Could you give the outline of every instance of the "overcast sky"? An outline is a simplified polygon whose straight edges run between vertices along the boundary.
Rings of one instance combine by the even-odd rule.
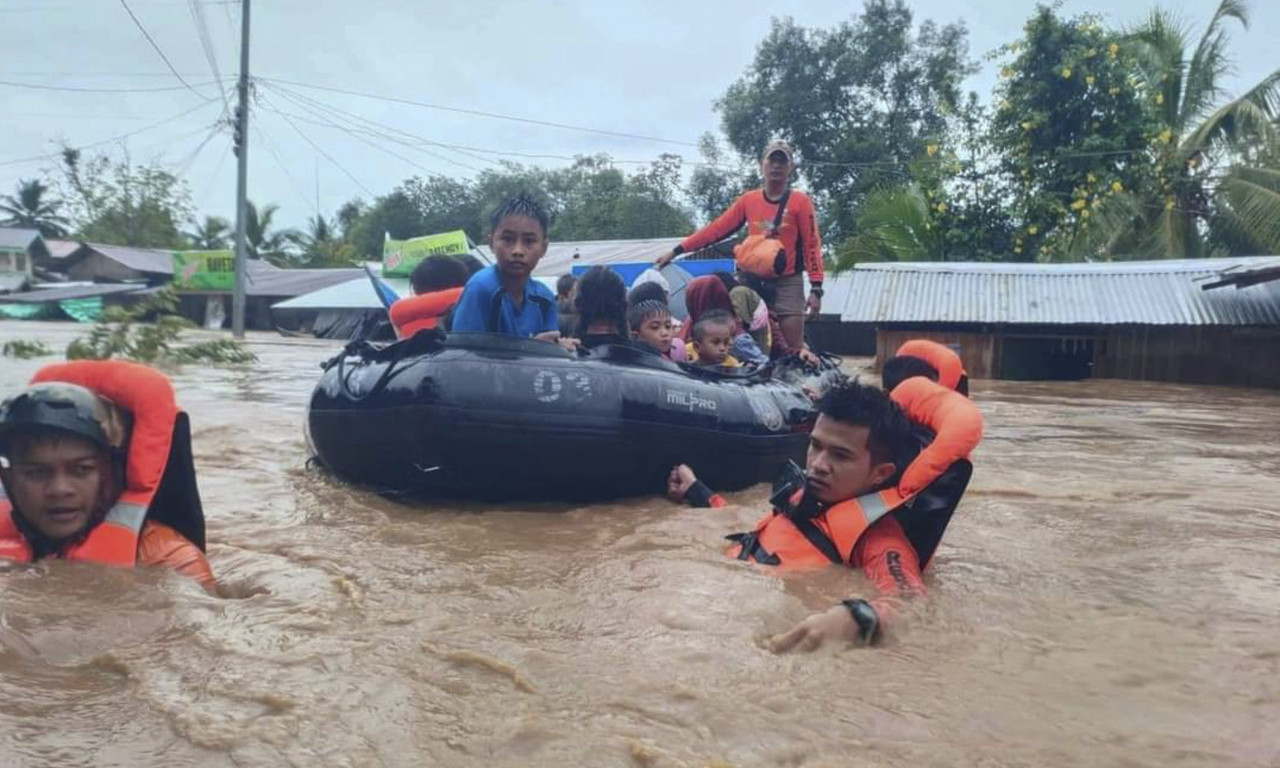
[[[280,203],[282,224],[298,226],[318,209],[328,216],[350,197],[384,194],[407,176],[431,172],[467,177],[497,160],[492,154],[394,144],[388,126],[432,142],[504,152],[564,156],[605,151],[620,160],[648,160],[667,150],[695,159],[697,136],[719,125],[712,103],[748,66],[773,17],[784,10],[804,26],[831,26],[861,9],[861,1],[820,0],[650,0],[646,2],[474,0],[446,3],[435,0],[253,0],[251,71],[255,76],[666,140],[662,142],[510,121],[287,85],[263,86],[251,120],[249,194],[254,201]],[[71,88],[120,89],[110,93],[22,88],[0,84],[0,191],[11,192],[17,181],[51,167],[51,160],[27,160],[54,150],[59,139],[79,147],[135,131],[125,144],[135,160],[158,159],[187,178],[198,211],[232,217],[236,171],[227,130],[212,133],[223,103],[188,0],[128,0],[129,7],[185,80],[212,102],[183,87],[134,23],[120,0],[0,0],[0,81]],[[1015,38],[1035,5],[1031,0],[912,0],[917,21],[966,22],[974,59]],[[1253,0],[1253,27],[1246,33],[1231,24],[1238,70],[1229,82],[1234,91],[1280,66],[1280,0]],[[238,73],[239,2],[200,1],[218,70],[228,80]],[[1147,2],[1066,0],[1063,13],[1096,11],[1115,24],[1131,23],[1147,13]],[[1199,29],[1219,0],[1163,0]],[[997,67],[986,61],[967,86],[989,100]],[[353,115],[388,127],[363,124],[378,137],[351,132]],[[554,166],[565,160],[528,160]],[[292,124],[271,109],[291,114]]]

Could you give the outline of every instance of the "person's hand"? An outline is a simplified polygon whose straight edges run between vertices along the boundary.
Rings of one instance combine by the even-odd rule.
[[[811,292],[807,300],[808,317],[813,318],[817,317],[821,310],[822,298],[821,296],[815,293]]]
[[[534,340],[551,343],[556,343],[561,339],[559,331],[548,331],[536,334],[532,337]]]
[[[683,501],[690,488],[698,481],[690,466],[681,464],[674,467],[668,477],[668,496],[677,501]]]
[[[661,270],[673,261],[676,257],[674,250],[669,250],[657,258],[654,263],[655,268]]]
[[[770,650],[778,654],[796,651],[801,652],[810,652],[819,648],[828,641],[837,640],[853,643],[857,641],[859,634],[859,626],[845,605],[837,605],[822,613],[812,615],[785,633],[772,637],[769,641]]]
[[[820,364],[820,360],[816,354],[807,348],[802,348],[796,352],[797,357],[807,366],[813,368],[817,368]]]
[[[565,350],[573,352],[578,350],[581,343],[579,339],[571,337],[561,337],[556,340],[556,343]]]

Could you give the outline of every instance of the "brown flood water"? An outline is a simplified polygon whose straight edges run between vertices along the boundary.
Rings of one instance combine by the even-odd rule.
[[[778,657],[763,649],[763,638],[868,586],[858,574],[836,570],[785,579],[721,557],[721,535],[750,526],[767,496],[763,486],[733,495],[728,510],[691,510],[654,497],[590,507],[483,508],[398,505],[308,470],[300,421],[321,361],[336,344],[254,336],[259,363],[243,369],[186,368],[174,375],[180,402],[191,414],[213,565],[227,595],[220,600],[169,574],[123,572],[57,563],[0,572],[0,765],[7,766],[1094,766],[1280,766],[1280,393],[1105,381],[1058,383],[976,382],[974,395],[989,421],[973,484],[927,577],[932,590],[885,647]],[[82,329],[71,325],[0,322],[0,339],[39,338],[61,345]],[[44,361],[0,360],[0,393],[18,388]]]

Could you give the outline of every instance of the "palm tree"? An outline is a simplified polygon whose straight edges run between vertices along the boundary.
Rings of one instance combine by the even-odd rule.
[[[62,205],[62,200],[44,198],[49,188],[40,181],[34,180],[20,180],[16,189],[16,194],[0,196],[0,213],[9,214],[0,224],[17,227],[36,229],[45,237],[64,237],[69,226],[69,221],[58,213]]]
[[[279,266],[285,266],[290,260],[289,248],[296,240],[298,233],[293,229],[272,230],[273,219],[279,208],[277,204],[268,204],[259,209],[250,201],[246,201],[245,235],[246,247],[249,257],[264,259]]]
[[[337,236],[333,224],[322,215],[318,214],[308,219],[308,228],[306,232],[298,233],[293,237],[293,242],[303,251],[299,261],[302,266],[313,267],[352,266],[356,261],[355,248]]]
[[[1231,71],[1230,40],[1223,26],[1229,19],[1249,28],[1248,0],[1223,0],[1192,50],[1190,31],[1167,11],[1157,9],[1128,38],[1138,58],[1137,74],[1141,87],[1150,95],[1162,130],[1154,140],[1161,171],[1144,189],[1112,195],[1089,229],[1082,229],[1070,248],[1078,256],[1095,254],[1166,258],[1203,256],[1209,251],[1208,233],[1221,242],[1211,228],[1214,224],[1234,229],[1233,238],[1273,250],[1280,248],[1276,222],[1280,220],[1280,196],[1277,192],[1278,165],[1262,166],[1263,157],[1275,159],[1280,133],[1275,121],[1280,112],[1280,68],[1272,72],[1240,96],[1224,103],[1221,79]]]
[[[201,250],[221,250],[229,248],[228,237],[231,233],[231,223],[224,218],[215,216],[206,216],[202,222],[191,220],[192,229],[184,234],[191,241],[192,247]]]
[[[836,249],[835,271],[844,271],[861,262],[904,261],[929,261],[945,259],[944,244],[940,228],[933,223],[928,199],[917,184],[878,190],[868,195],[856,218],[856,234],[842,242]]]

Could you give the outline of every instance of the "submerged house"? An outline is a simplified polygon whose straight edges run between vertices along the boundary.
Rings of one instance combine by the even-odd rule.
[[[957,346],[972,377],[1035,380],[1108,378],[1280,388],[1280,271],[1280,257],[1071,264],[945,263],[865,263],[829,280],[824,312],[838,313],[845,334],[874,339],[878,365],[908,338],[927,338]],[[1223,275],[1251,275],[1255,279],[1223,283]]]
[[[22,291],[32,282],[35,261],[48,255],[48,249],[43,238],[37,230],[20,228],[0,227],[0,294]]]

